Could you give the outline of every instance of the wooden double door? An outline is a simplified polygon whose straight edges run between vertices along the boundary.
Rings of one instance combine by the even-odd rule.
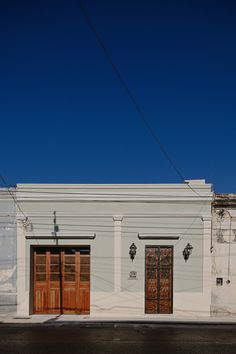
[[[57,247],[53,248],[35,248],[33,251],[33,312],[36,314],[89,314],[90,308],[90,252],[89,248],[80,249],[78,248],[62,248]]]
[[[173,312],[173,247],[169,246],[166,247],[162,246],[146,246],[145,253],[145,314],[169,314]]]

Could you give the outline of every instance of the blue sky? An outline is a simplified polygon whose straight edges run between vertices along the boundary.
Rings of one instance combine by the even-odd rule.
[[[163,156],[159,148],[140,120],[130,101],[104,56],[80,11],[77,0],[12,1],[1,1],[0,20],[1,45],[0,68],[0,108],[1,130],[0,146],[1,150],[0,169],[9,184],[32,182],[51,183],[166,183],[179,182],[179,178]],[[214,190],[218,192],[236,192],[235,136],[236,92],[236,5],[234,1],[189,1],[148,0],[142,1],[120,0],[107,1],[83,0],[91,17],[112,55],[115,62],[143,109],[148,120],[186,179],[203,178],[214,184]]]

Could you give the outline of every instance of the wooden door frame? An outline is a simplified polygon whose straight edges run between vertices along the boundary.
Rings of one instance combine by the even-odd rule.
[[[171,313],[169,314],[173,314],[173,310],[174,294],[173,288],[174,268],[174,245],[145,245],[144,255],[145,253],[144,260],[144,314],[147,315],[149,315],[145,313],[146,303],[146,249],[149,248],[171,248],[172,250],[172,268],[171,287]],[[157,315],[162,315],[164,314],[157,313]],[[159,259],[159,256],[158,257]]]
[[[44,245],[39,244],[41,245],[30,245],[30,260],[29,265],[30,263],[29,277],[30,281],[29,288],[29,315],[33,315],[34,313],[33,308],[34,310],[34,251],[40,248],[50,249],[51,248],[59,248],[57,249],[66,248],[74,248],[79,249],[84,248],[88,248],[90,257],[90,281],[89,292],[91,296],[91,245],[48,245],[42,244]]]

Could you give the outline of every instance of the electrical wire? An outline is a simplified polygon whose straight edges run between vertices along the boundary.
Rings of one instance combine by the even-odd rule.
[[[18,202],[16,198],[12,192],[11,191],[8,185],[7,184],[6,179],[2,176],[4,175],[0,174],[0,179],[3,183],[8,192],[12,199],[15,205],[25,218],[25,221],[30,223],[32,224],[29,219],[28,216],[26,216],[24,212]],[[38,241],[37,242],[38,244]]]
[[[150,134],[159,147],[161,151],[164,156],[176,173],[182,182],[183,181],[194,193],[198,194],[185,180],[184,176],[170,155],[161,141],[157,133],[155,132],[150,123],[147,119],[137,99],[130,88],[114,61],[113,58],[104,41],[97,29],[89,14],[87,9],[81,0],[77,0],[80,9],[83,14],[86,21],[90,29],[94,35],[106,58],[113,70],[120,83],[131,101],[139,117]]]
[[[13,200],[15,204],[19,210],[24,216],[27,220],[28,218],[23,211],[21,207],[17,201],[17,200],[14,195],[11,191],[7,184],[5,179],[2,174],[0,174],[0,178],[9,194]]]

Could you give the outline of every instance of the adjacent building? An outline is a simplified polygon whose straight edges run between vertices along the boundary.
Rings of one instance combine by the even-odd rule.
[[[16,286],[17,262],[16,255],[17,251],[16,232],[16,215],[15,204],[8,191],[14,195],[14,189],[7,191],[9,190],[2,188],[0,191],[0,313],[16,312],[17,299]]]
[[[212,315],[217,315],[236,314],[236,234],[236,194],[215,194],[212,211],[213,218],[212,237],[212,294],[211,307]]]

